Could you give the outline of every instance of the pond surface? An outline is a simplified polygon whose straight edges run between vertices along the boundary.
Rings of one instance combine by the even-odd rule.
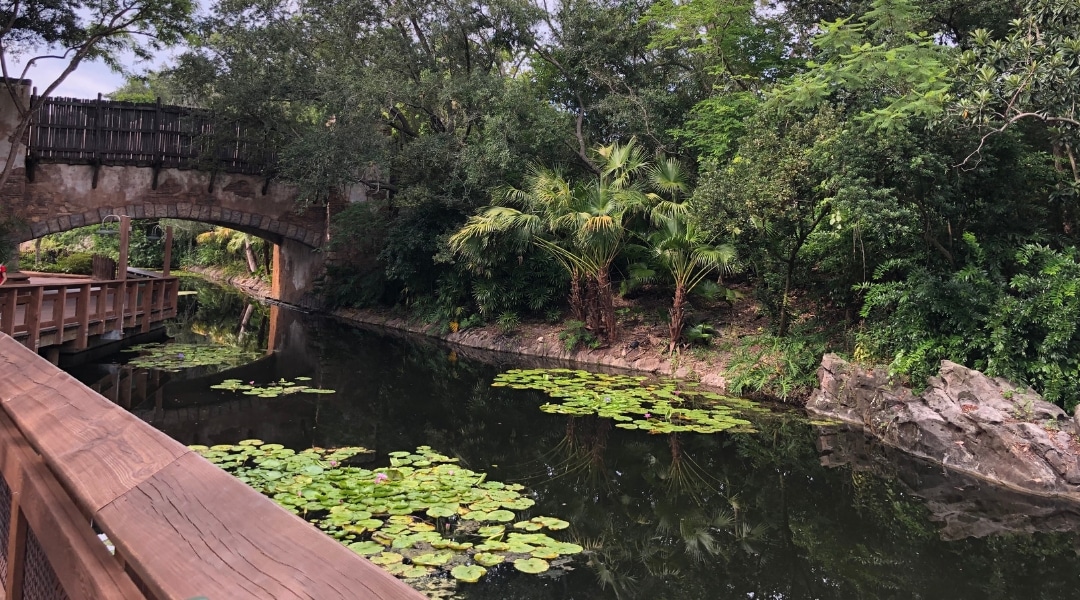
[[[565,570],[527,576],[506,564],[490,571],[478,584],[458,584],[455,597],[474,599],[687,599],[832,598],[1080,599],[1080,509],[999,491],[896,454],[845,428],[811,425],[799,412],[779,411],[756,420],[757,433],[681,434],[657,435],[615,428],[609,419],[548,414],[537,408],[551,399],[541,393],[490,386],[496,374],[519,363],[494,364],[465,356],[465,351],[356,329],[332,320],[256,304],[239,295],[200,285],[200,295],[185,297],[181,317],[170,328],[177,341],[225,344],[251,350],[276,349],[242,366],[225,369],[203,367],[166,373],[116,362],[85,367],[72,373],[182,443],[214,445],[255,438],[297,449],[357,445],[376,451],[362,460],[373,467],[388,464],[388,453],[426,445],[497,481],[523,484],[536,505],[522,516],[549,515],[572,523],[560,536],[586,548]],[[311,385],[337,390],[336,394],[260,398],[209,388],[225,378],[262,382],[311,376]]]

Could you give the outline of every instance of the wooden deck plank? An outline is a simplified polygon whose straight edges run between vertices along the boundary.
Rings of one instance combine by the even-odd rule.
[[[195,454],[185,455],[97,513],[96,522],[107,533],[136,573],[154,573],[153,582],[145,581],[158,598],[188,598],[201,595],[232,600],[355,599],[420,599],[420,594],[296,516],[286,512],[270,500]],[[125,540],[138,540],[137,547]]]
[[[0,372],[0,403],[36,450],[43,456],[55,474],[91,514],[151,476],[179,456],[191,452],[186,447],[153,428],[145,427],[143,423],[5,335],[0,340],[0,363],[16,370]]]

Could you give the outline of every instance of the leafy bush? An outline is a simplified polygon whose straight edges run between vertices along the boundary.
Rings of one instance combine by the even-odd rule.
[[[87,252],[75,252],[59,258],[56,262],[57,269],[61,272],[70,274],[89,275],[93,274],[93,253]]]
[[[688,328],[684,332],[684,336],[690,345],[702,345],[706,346],[711,344],[713,337],[718,334],[717,329],[706,323],[700,323]]]
[[[515,332],[520,325],[520,318],[516,313],[508,311],[500,314],[496,320],[496,324],[500,332],[504,335],[510,335]]]
[[[782,337],[770,334],[747,336],[735,350],[727,369],[733,375],[729,382],[729,390],[736,395],[764,395],[786,400],[804,398],[817,386],[816,371],[827,348],[827,339],[824,334],[811,332],[792,332],[790,336]]]
[[[590,331],[586,327],[584,322],[576,320],[570,320],[566,322],[566,328],[559,335],[559,339],[564,342],[564,347],[567,352],[571,352],[581,346],[596,350],[600,345],[600,340]]]

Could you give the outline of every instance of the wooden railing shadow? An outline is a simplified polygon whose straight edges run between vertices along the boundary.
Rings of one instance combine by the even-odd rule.
[[[5,587],[5,598],[136,599],[184,599],[204,596],[212,600],[278,599],[423,598],[417,592],[183,446],[92,391],[10,337],[0,334],[0,507],[0,577]],[[100,529],[116,547],[112,555],[95,535]]]

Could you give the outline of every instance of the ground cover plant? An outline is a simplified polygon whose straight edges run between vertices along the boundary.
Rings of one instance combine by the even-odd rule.
[[[688,432],[708,434],[729,431],[753,432],[752,422],[742,417],[747,413],[765,410],[752,401],[730,397],[699,389],[697,383],[667,379],[655,380],[645,376],[613,375],[568,369],[511,369],[497,376],[491,386],[539,390],[557,400],[540,406],[544,412],[577,416],[592,415],[614,419],[618,428],[643,430],[653,434]]]
[[[415,452],[398,451],[389,453],[389,466],[373,469],[356,466],[349,459],[372,452],[359,446],[330,449],[313,448],[299,452],[259,440],[244,440],[235,445],[195,446],[191,448],[290,511],[302,516],[354,550],[402,579],[417,580],[447,574],[461,582],[477,582],[491,569],[511,569],[526,573],[540,573],[565,566],[573,555],[583,552],[582,546],[547,535],[569,528],[569,522],[553,517],[522,514],[535,504],[521,485],[487,480],[486,474],[463,468],[457,460],[421,445]],[[410,581],[423,588],[425,581]]]

